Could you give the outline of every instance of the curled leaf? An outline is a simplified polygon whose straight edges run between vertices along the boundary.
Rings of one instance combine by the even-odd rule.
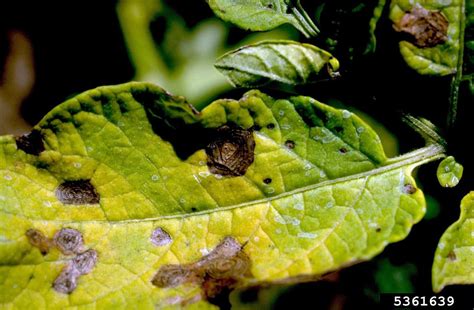
[[[335,109],[308,97],[300,96],[276,99],[256,91],[247,92],[240,100],[217,100],[199,113],[195,111],[180,97],[173,96],[154,85],[145,83],[130,83],[122,85],[102,87],[83,93],[53,109],[34,129],[41,133],[44,150],[36,156],[18,148],[14,136],[0,136],[0,304],[13,308],[62,308],[90,305],[103,309],[115,304],[118,298],[127,305],[152,308],[158,305],[178,307],[196,302],[211,302],[228,289],[273,282],[291,282],[315,279],[328,272],[371,258],[381,252],[388,244],[405,238],[413,225],[423,217],[425,207],[423,195],[410,174],[414,167],[439,157],[442,150],[435,144],[390,160],[386,158],[379,137],[366,123],[349,111]],[[101,198],[92,203],[82,200],[64,200],[55,193],[64,183],[88,179],[87,186]],[[56,245],[63,244],[62,250],[52,249],[48,238],[53,238]],[[209,167],[209,156],[216,156],[211,165],[222,165],[218,171]],[[244,154],[252,153],[253,160],[234,160]],[[226,169],[234,173],[223,175],[218,172]],[[74,238],[60,238],[65,231]],[[235,140],[230,127],[239,133]]]
[[[461,212],[459,220],[452,224],[445,232],[442,236],[438,244],[435,255],[432,271],[432,283],[434,292],[440,292],[446,285],[461,284],[474,284],[474,192],[471,192],[465,196],[461,202]]]
[[[216,62],[215,67],[228,78],[231,83],[237,87],[251,87],[264,85],[273,82],[278,82],[292,85],[309,83],[314,81],[321,75],[332,76],[339,68],[339,62],[329,53],[313,45],[300,43],[292,41],[281,40],[277,41],[265,41],[255,44],[246,46],[230,52],[220,57]]]
[[[455,187],[459,182],[462,176],[463,172],[463,166],[455,161],[454,156],[449,156],[441,161],[437,169],[437,177],[439,182],[441,186],[446,187]]]
[[[319,30],[302,7],[299,0],[208,0],[208,3],[215,14],[225,21],[228,21],[244,29],[255,31],[263,31],[270,30],[283,24],[290,23],[307,37],[316,36]]]

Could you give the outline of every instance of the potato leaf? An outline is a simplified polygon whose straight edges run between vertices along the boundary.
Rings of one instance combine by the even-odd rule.
[[[208,3],[215,14],[224,20],[232,23],[244,29],[255,31],[264,31],[272,29],[286,23],[290,23],[307,37],[318,35],[319,30],[302,7],[299,0],[208,0]]]
[[[442,236],[439,242],[435,255],[432,271],[432,283],[434,292],[440,292],[446,285],[461,284],[474,284],[474,192],[471,192],[465,196],[461,202],[461,212],[459,220],[450,226]]]
[[[439,0],[419,1],[397,0],[391,0],[390,17],[394,24],[395,29],[407,36],[407,40],[400,41],[400,51],[407,64],[421,74],[436,75],[447,75],[456,73],[458,70],[458,64],[462,54],[463,43],[462,41],[464,26],[464,12],[465,0],[459,0],[447,1]]]
[[[453,187],[457,185],[462,177],[463,171],[463,166],[455,161],[454,156],[449,156],[441,161],[438,167],[437,172],[437,177],[439,182],[441,186],[446,187]]]
[[[339,69],[339,62],[329,53],[312,45],[285,40],[275,40],[273,41],[265,41],[255,44],[246,46],[230,52],[220,57],[216,62],[215,67],[228,78],[231,84],[237,87],[248,87],[261,86],[273,82],[278,82],[292,85],[309,83],[315,81],[318,75],[326,73],[326,77],[331,76]]]
[[[323,274],[371,258],[381,252],[388,244],[405,238],[413,225],[421,219],[425,211],[424,196],[411,176],[413,167],[439,157],[443,150],[434,145],[388,160],[376,133],[360,119],[349,111],[334,109],[308,97],[272,98],[257,91],[250,91],[240,100],[218,100],[199,113],[180,97],[176,97],[151,84],[130,83],[124,85],[101,87],[84,93],[56,107],[36,126],[31,134],[22,137],[0,136],[0,304],[12,308],[51,308],[80,307],[113,308],[124,304],[146,308],[187,305],[197,302],[204,306],[224,289],[273,282],[290,282],[314,279]]]

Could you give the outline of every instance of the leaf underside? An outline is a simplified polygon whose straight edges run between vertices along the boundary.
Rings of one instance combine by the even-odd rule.
[[[180,97],[173,97],[155,85],[144,83],[129,83],[116,86],[102,87],[86,92],[56,107],[34,129],[35,134],[16,139],[12,136],[0,137],[0,304],[9,307],[59,308],[88,305],[103,308],[138,304],[144,308],[170,304],[188,304],[210,296],[218,286],[247,286],[259,283],[297,281],[316,278],[323,274],[372,257],[381,252],[388,243],[402,240],[425,212],[424,198],[411,176],[412,168],[437,155],[434,146],[387,161],[377,134],[360,119],[348,111],[334,109],[308,97],[272,98],[257,91],[249,91],[239,100],[218,100],[198,114]],[[66,231],[76,234],[79,245],[66,253],[57,235]],[[216,276],[211,272],[215,266],[230,268],[228,276]],[[231,271],[238,267],[246,272],[237,275]],[[92,258],[85,260],[85,252]]]
[[[440,292],[446,285],[461,284],[474,284],[474,192],[471,192],[465,196],[461,202],[461,211],[460,218],[445,231],[440,240],[435,254],[432,272],[432,283],[434,292]]]

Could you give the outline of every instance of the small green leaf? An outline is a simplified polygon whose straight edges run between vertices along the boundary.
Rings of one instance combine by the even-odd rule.
[[[326,74],[330,76],[339,69],[339,62],[329,53],[312,45],[285,40],[275,40],[273,41],[265,41],[255,44],[246,46],[230,52],[220,57],[214,66],[227,77],[231,84],[237,87],[250,87],[261,86],[273,82],[279,82],[293,85],[314,82],[323,69],[326,69]]]
[[[447,75],[456,73],[458,69],[458,63],[461,56],[460,52],[462,48],[462,34],[464,26],[464,0],[454,0],[450,1],[438,0],[416,1],[406,0],[391,0],[390,17],[394,24],[394,28],[399,31],[403,32],[411,38],[410,42],[405,40],[400,42],[400,51],[407,64],[421,74],[436,75]]]
[[[262,283],[308,280],[359,261],[368,260],[382,251],[388,244],[405,238],[413,225],[423,217],[425,206],[423,195],[411,175],[413,168],[442,155],[442,149],[435,144],[392,159],[386,159],[380,140],[374,131],[357,116],[346,110],[338,110],[303,96],[275,99],[256,91],[247,92],[241,100],[217,100],[198,114],[182,97],[174,97],[155,85],[144,83],[129,83],[123,85],[102,87],[83,93],[53,109],[35,128],[32,134],[19,138],[8,136],[0,137],[0,304],[10,308],[61,308],[83,306],[110,308],[125,304],[150,309],[160,306],[189,304],[200,300],[199,306],[206,306],[204,299],[215,296],[224,287],[250,286]]]
[[[463,172],[463,166],[455,161],[454,156],[449,156],[441,161],[437,169],[437,177],[439,182],[441,186],[446,187],[455,187],[459,182],[462,176]]]
[[[436,250],[432,271],[432,283],[434,292],[440,292],[446,285],[461,284],[474,284],[474,192],[471,192],[465,196],[461,202],[461,212],[459,220],[450,226],[442,236]]]
[[[264,31],[272,29],[286,23],[290,23],[307,37],[318,35],[319,30],[302,7],[299,0],[208,0],[208,3],[215,14],[224,20],[232,23],[244,29],[255,31]]]

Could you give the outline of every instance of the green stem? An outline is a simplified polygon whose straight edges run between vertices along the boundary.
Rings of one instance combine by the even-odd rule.
[[[306,37],[317,36],[317,35],[320,31],[306,12],[302,6],[301,7],[300,1],[296,1],[296,4],[293,6],[291,6],[292,14],[295,18],[298,23],[299,28],[303,33]]]
[[[455,75],[452,80],[450,88],[449,108],[447,120],[447,126],[448,130],[452,130],[455,125],[457,121],[458,113],[458,109],[459,89],[462,78],[463,72],[464,43],[464,35],[466,24],[465,19],[465,1],[462,1],[460,13],[460,31],[459,50],[457,66],[457,70]]]
[[[139,1],[127,0],[120,0],[117,6],[117,13],[129,54],[136,71],[134,79],[155,82],[166,88],[166,76],[168,73],[168,68],[157,49],[149,29],[149,23],[152,18],[160,9],[160,1],[149,1],[143,0]]]

